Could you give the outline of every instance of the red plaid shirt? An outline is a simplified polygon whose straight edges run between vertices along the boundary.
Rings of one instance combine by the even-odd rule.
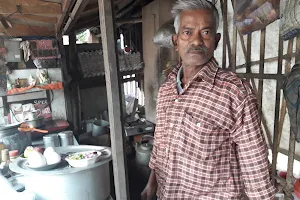
[[[178,199],[235,199],[240,200],[244,190],[250,199],[264,200],[274,198],[275,188],[271,183],[269,172],[268,152],[266,144],[261,131],[256,98],[249,84],[244,82],[233,73],[222,70],[218,68],[214,58],[204,66],[191,81],[184,86],[182,94],[178,94],[177,90],[176,79],[179,67],[175,68],[161,87],[158,94],[157,119],[154,147],[149,166],[155,171],[158,187],[157,194],[160,200]]]

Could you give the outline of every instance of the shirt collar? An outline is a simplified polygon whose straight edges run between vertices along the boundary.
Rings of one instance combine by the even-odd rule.
[[[181,84],[181,82],[182,84],[181,79],[183,75],[183,68],[181,65],[178,71],[176,80],[177,84]]]
[[[214,85],[215,79],[218,69],[218,64],[214,57],[211,60],[203,66],[195,76],[194,78],[195,82],[197,80],[202,80],[208,83],[212,86]],[[181,64],[178,64],[172,71],[168,76],[168,80],[173,81],[171,82],[176,81],[177,84],[178,82],[178,75],[180,77],[181,71],[180,73],[180,68],[182,71]],[[179,79],[181,83],[181,79],[179,78]]]

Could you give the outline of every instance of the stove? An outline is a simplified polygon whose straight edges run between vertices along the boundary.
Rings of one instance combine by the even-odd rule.
[[[125,134],[127,137],[132,136],[145,134],[154,133],[155,128],[155,124],[152,123],[146,120],[142,121],[143,120],[138,120],[138,121],[130,123],[129,123],[124,127],[125,129]]]

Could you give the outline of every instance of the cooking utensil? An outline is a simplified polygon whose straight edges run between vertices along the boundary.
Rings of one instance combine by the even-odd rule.
[[[100,151],[105,148],[107,148],[105,152],[106,154],[100,156],[100,160],[96,163],[82,168],[73,168],[68,166],[67,162],[63,162],[54,169],[46,171],[35,171],[27,168],[24,164],[24,159],[19,158],[10,164],[10,169],[22,175],[8,179],[12,183],[18,182],[23,184],[27,190],[35,193],[39,199],[48,199],[63,200],[67,199],[78,200],[86,199],[95,200],[106,200],[110,194],[110,178],[109,163],[111,160],[111,152],[110,148],[98,146],[79,145],[77,146],[57,147],[53,149],[60,154],[66,154],[69,152],[94,151],[92,150]],[[40,183],[46,183],[46,188],[45,185]],[[92,178],[86,178],[88,177],[94,177]]]
[[[51,147],[58,147],[60,146],[60,142],[59,139],[58,134],[50,134],[43,136],[44,147],[46,148]]]
[[[19,131],[24,132],[29,132],[34,131],[42,133],[48,133],[48,130],[43,130],[34,128],[27,124],[21,124],[19,128],[18,129]]]
[[[34,128],[39,128],[43,126],[44,126],[44,117],[38,117],[37,119],[31,120],[25,120],[24,124],[25,123],[29,125]]]
[[[66,146],[75,144],[74,143],[73,136],[73,132],[71,131],[65,131],[58,133],[58,134],[60,141],[61,146]]]
[[[31,141],[28,134],[21,132],[18,131],[18,128],[20,124],[19,123],[17,124],[6,125],[0,126],[0,143],[2,142],[7,149],[10,150],[17,150],[21,153],[24,151],[27,146],[31,144]]]
[[[95,120],[93,123],[92,135],[95,136],[103,135],[104,134],[108,133],[109,129],[108,128],[109,124],[110,123],[104,120]]]
[[[138,164],[148,166],[150,159],[151,154],[153,147],[153,143],[154,137],[149,135],[144,135],[139,142],[137,142],[135,146],[136,154],[136,161]]]
[[[41,110],[33,110],[35,111],[27,112],[26,115],[25,120],[28,121],[36,120],[36,119],[40,118],[41,112]]]

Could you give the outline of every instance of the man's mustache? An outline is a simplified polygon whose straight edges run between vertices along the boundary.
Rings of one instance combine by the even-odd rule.
[[[201,53],[206,53],[208,51],[207,47],[203,46],[199,46],[195,47],[196,46],[190,46],[192,47],[188,47],[185,51],[186,53],[190,53],[192,51],[199,51]]]

